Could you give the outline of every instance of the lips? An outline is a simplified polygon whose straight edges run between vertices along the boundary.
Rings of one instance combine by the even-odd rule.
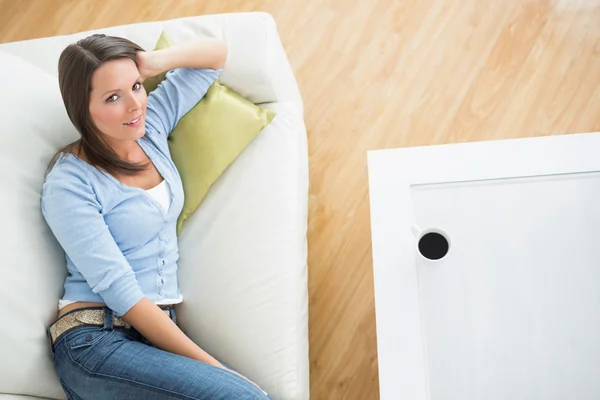
[[[135,125],[140,122],[142,115],[141,115],[128,122],[122,124],[127,125]]]

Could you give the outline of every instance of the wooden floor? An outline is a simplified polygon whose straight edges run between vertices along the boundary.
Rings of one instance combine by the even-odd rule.
[[[273,13],[305,101],[310,157],[309,276],[310,307],[311,385],[312,399],[379,399],[370,231],[366,152],[373,149],[596,131],[600,131],[600,0],[411,0],[403,1],[381,0],[226,0],[178,1],[156,0],[0,0],[0,43],[116,25],[212,13],[259,10]]]

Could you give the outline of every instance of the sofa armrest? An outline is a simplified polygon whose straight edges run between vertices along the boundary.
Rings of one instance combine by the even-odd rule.
[[[248,14],[234,14],[229,16],[224,25],[224,39],[229,43],[233,44],[230,50],[230,54],[221,78],[221,81],[255,103],[282,102],[294,103],[303,113],[303,106],[300,92],[290,64],[278,33],[276,23],[272,16],[266,13],[255,13],[261,18],[248,18]]]

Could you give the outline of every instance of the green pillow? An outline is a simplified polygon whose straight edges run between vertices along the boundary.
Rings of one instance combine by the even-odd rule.
[[[185,198],[183,208],[177,223],[177,234],[181,232],[185,220],[193,214],[206,195],[210,187],[245,148],[275,117],[275,112],[255,105],[232,90],[224,86],[217,80],[212,85],[203,99],[182,118],[169,136],[168,143],[172,158],[181,176]],[[142,83],[149,94],[166,77],[166,72],[155,77],[148,78]],[[163,49],[174,44],[164,31],[156,44],[155,50]]]

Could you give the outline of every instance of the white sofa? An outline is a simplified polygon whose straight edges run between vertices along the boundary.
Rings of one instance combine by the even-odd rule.
[[[177,41],[199,36],[219,37],[228,41],[230,53],[220,81],[254,102],[275,110],[277,117],[221,176],[192,218],[188,220],[180,237],[180,283],[185,302],[177,307],[180,326],[190,337],[209,352],[257,382],[276,400],[305,400],[309,398],[307,255],[306,239],[308,186],[307,145],[301,96],[271,16],[265,13],[240,13],[202,16],[106,28],[64,36],[1,44],[0,49],[0,173],[0,212],[2,223],[0,243],[2,287],[0,294],[0,399],[22,399],[32,396],[51,399],[64,399],[52,362],[45,329],[55,317],[65,275],[64,254],[41,216],[39,201],[45,168],[54,150],[78,137],[66,115],[57,84],[57,61],[62,48],[78,39],[97,32],[126,37],[150,51],[164,28]]]

